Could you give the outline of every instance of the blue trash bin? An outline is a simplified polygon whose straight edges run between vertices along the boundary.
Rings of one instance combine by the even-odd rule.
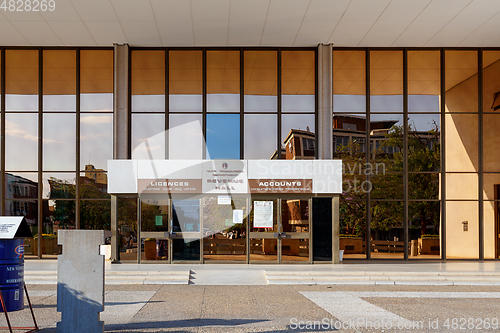
[[[0,239],[0,290],[2,294],[7,312],[22,310],[24,306],[24,240],[19,238],[13,239]],[[0,303],[0,310],[3,311],[3,308]]]

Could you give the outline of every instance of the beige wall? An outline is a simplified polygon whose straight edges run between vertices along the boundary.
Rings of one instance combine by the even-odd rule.
[[[446,116],[445,132],[446,152],[445,159],[447,172],[478,172],[478,120],[475,114],[448,114]],[[478,258],[479,250],[478,202],[472,201],[446,202],[446,245],[448,258]],[[446,91],[446,112],[477,112],[478,103],[477,92],[477,74]],[[500,114],[485,116],[483,124],[484,171],[500,171]],[[447,199],[478,200],[478,178],[476,174],[448,174],[446,184]],[[485,258],[495,258],[495,241],[498,236],[495,232],[494,206],[492,202],[484,202],[484,251]],[[484,69],[484,111],[489,113],[494,93],[500,90],[500,60]],[[494,184],[500,184],[500,174],[484,174],[484,200],[494,199]],[[463,231],[462,221],[468,221],[469,231]]]

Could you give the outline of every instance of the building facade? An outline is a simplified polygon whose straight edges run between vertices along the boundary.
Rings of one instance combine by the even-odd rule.
[[[173,260],[168,251],[177,253],[179,260],[204,260],[216,255],[203,233],[203,202],[185,204],[178,211],[200,222],[197,239],[174,246],[160,238],[138,238],[141,218],[151,224],[158,215],[173,220],[172,201],[160,202],[153,197],[141,202],[136,195],[113,196],[107,193],[108,160],[295,160],[342,159],[344,182],[338,205],[339,235],[317,240],[323,227],[331,235],[331,202],[324,198],[276,196],[275,207],[282,207],[287,228],[311,228],[308,241],[317,245],[316,256],[311,249],[307,262],[334,261],[329,247],[338,245],[346,259],[500,259],[500,161],[496,153],[498,113],[500,102],[500,45],[495,34],[500,5],[475,2],[444,5],[442,0],[416,1],[406,9],[394,1],[353,2],[341,1],[336,5],[318,2],[286,12],[284,1],[262,0],[252,6],[241,4],[194,1],[191,9],[172,4],[132,4],[128,10],[110,0],[88,5],[103,12],[94,15],[79,5],[64,0],[58,12],[38,14],[40,32],[47,24],[60,41],[50,41],[21,28],[38,26],[5,12],[7,31],[15,26],[19,33],[0,39],[0,107],[1,111],[0,212],[5,215],[25,215],[37,237],[38,257],[58,254],[54,246],[42,246],[61,228],[103,229],[111,231],[115,258],[123,260]],[[252,252],[250,240],[243,245],[237,242],[249,229],[221,227],[216,237],[232,240],[235,255]],[[60,15],[77,14],[74,43],[68,41]],[[304,254],[304,244],[276,251],[277,261],[287,253]],[[191,32],[172,33],[187,24],[170,13],[183,17],[191,12]],[[79,24],[85,25],[95,42],[87,42]],[[246,202],[232,202],[239,210],[252,209]],[[127,38],[112,33],[119,22]],[[263,20],[258,24],[248,18],[250,14]],[[206,23],[202,18],[204,10],[211,17]],[[133,21],[133,9],[137,10],[138,20]],[[152,14],[168,15],[168,21]]]

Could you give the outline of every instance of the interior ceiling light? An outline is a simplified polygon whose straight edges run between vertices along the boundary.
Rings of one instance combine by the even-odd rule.
[[[491,109],[493,109],[495,111],[500,109],[500,92],[496,92],[494,95],[493,103]]]

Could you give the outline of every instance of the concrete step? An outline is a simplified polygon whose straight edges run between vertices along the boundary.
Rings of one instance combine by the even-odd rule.
[[[108,284],[182,284],[188,285],[191,273],[190,269],[185,271],[105,271],[105,283]],[[25,280],[26,284],[57,284],[57,271],[25,271]]]
[[[296,271],[264,271],[269,284],[306,284],[310,285],[321,284],[356,284],[379,285],[496,285],[500,285],[500,272],[396,272],[347,272],[335,271],[329,272],[323,271],[319,272],[309,271],[300,272]]]

